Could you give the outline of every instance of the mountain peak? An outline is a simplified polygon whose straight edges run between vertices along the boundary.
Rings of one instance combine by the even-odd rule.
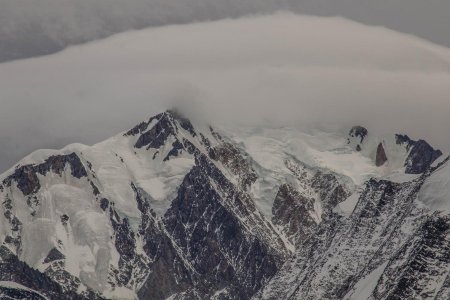
[[[362,143],[363,145],[365,139],[368,134],[368,130],[365,128],[361,126],[353,126],[348,133],[349,137],[346,142],[351,145],[356,151],[361,151],[362,149]]]
[[[434,161],[440,157],[443,153],[438,149],[434,149],[429,143],[424,140],[420,139],[416,141],[409,138],[409,136],[400,134],[396,134],[395,137],[397,144],[405,146],[408,152],[408,156],[405,162],[405,172],[409,174],[419,174],[424,172],[431,166]]]
[[[160,147],[165,144],[165,143],[170,136],[176,136],[180,129],[184,129],[191,134],[194,138],[197,134],[190,120],[183,115],[176,109],[169,109],[150,118],[147,122],[143,122],[137,125],[125,133],[124,136],[134,136],[139,135],[139,136],[134,146],[137,148],[147,147],[147,149],[152,148],[158,149]]]

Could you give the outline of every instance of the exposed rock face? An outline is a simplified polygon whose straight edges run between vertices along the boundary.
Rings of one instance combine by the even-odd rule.
[[[157,217],[149,205],[149,195],[139,188],[134,186],[138,207],[142,214],[142,220],[139,228],[138,235],[142,237],[143,244],[143,249],[149,259],[149,263],[142,265],[142,272],[146,277],[137,293],[140,299],[164,299],[170,296],[187,291],[193,286],[193,281],[192,276],[186,263],[170,237],[164,229],[162,222]],[[147,268],[152,271],[148,272]]]
[[[368,133],[367,129],[363,127],[359,126],[355,126],[353,127],[352,127],[348,134],[349,136],[347,140],[347,144],[350,144],[358,152],[362,150],[362,144],[363,144]]]
[[[137,148],[142,148],[144,147],[158,149],[165,144],[168,138],[172,136],[176,139],[174,146],[179,150],[181,145],[179,140],[177,140],[176,137],[179,130],[179,126],[190,133],[195,138],[196,134],[190,121],[174,111],[169,110],[153,117],[149,121],[140,124],[128,131],[125,135],[130,135],[134,136],[140,134],[135,146]],[[146,131],[149,126],[153,121],[156,124],[150,129]]]
[[[337,215],[321,223],[310,237],[297,247],[295,258],[287,262],[263,290],[256,295],[254,299],[343,299],[358,292],[358,282],[369,276],[378,276],[370,279],[374,287],[363,299],[422,299],[433,299],[434,295],[445,295],[443,299],[449,296],[449,288],[445,283],[449,274],[448,263],[448,252],[450,235],[448,226],[449,214],[434,214],[418,205],[415,201],[418,192],[428,173],[414,181],[401,184],[388,181],[369,180],[351,216],[347,218]],[[364,296],[354,296],[358,299]]]
[[[450,287],[448,284],[448,268],[450,260],[450,215],[444,215],[437,213],[427,218],[417,230],[416,234],[398,251],[388,264],[383,274],[380,278],[380,282],[377,286],[373,293],[374,299],[433,299],[447,299],[450,295]],[[444,283],[447,279],[447,285]]]
[[[323,211],[322,216],[323,218],[327,218],[328,215],[332,213],[332,209],[339,203],[345,200],[351,194],[348,188],[343,184],[339,182],[335,174],[329,173],[325,173],[322,171],[317,171],[313,177],[311,181],[311,186],[318,195],[321,202]]]
[[[0,298],[3,299],[23,299],[42,300],[46,300],[46,298],[40,294],[36,292],[27,289],[15,287],[0,286]]]
[[[281,242],[268,235],[264,228],[268,225],[261,215],[255,214],[256,208],[247,195],[231,183],[209,158],[188,141],[183,140],[186,151],[195,155],[196,165],[185,177],[173,202],[161,221],[152,216],[146,201],[139,196],[139,206],[141,211],[147,211],[145,230],[141,234],[145,235],[146,244],[144,248],[153,262],[149,268],[155,268],[139,291],[139,296],[143,298],[160,299],[176,294],[182,299],[209,299],[219,291],[228,299],[248,299],[275,273],[287,254]]]
[[[432,147],[424,140],[413,141],[406,135],[396,135],[397,144],[404,144],[409,152],[408,156],[405,162],[406,171],[405,172],[409,174],[419,174],[425,172],[437,158],[439,158],[442,154],[441,150],[436,150]]]
[[[272,209],[273,213],[273,224],[280,226],[285,227],[285,231],[294,243],[302,241],[308,237],[309,237],[317,225],[317,219],[313,218],[312,215],[314,211],[314,205],[315,199],[311,198],[307,198],[294,189],[290,184],[283,184],[280,188],[275,199],[274,204]]]
[[[360,139],[360,143],[362,143],[367,135],[368,133],[367,129],[361,126],[355,126],[353,127],[352,127],[349,133],[350,136],[352,137],[356,137]]]
[[[52,249],[44,260],[43,262],[45,263],[49,263],[58,260],[62,260],[66,257],[58,250],[59,249],[53,248]]]
[[[215,147],[210,149],[209,156],[213,159],[219,161],[229,168],[237,177],[240,181],[240,186],[245,189],[249,187],[254,183],[257,178],[257,175],[248,161],[238,149],[230,143],[224,142],[219,145]]]
[[[87,176],[87,173],[77,154],[72,153],[68,155],[58,155],[49,157],[44,163],[37,165],[27,165],[17,168],[13,174],[6,178],[3,182],[4,185],[9,186],[14,182],[15,182],[24,195],[29,195],[38,191],[41,186],[37,174],[46,175],[50,170],[56,174],[61,175],[67,165],[70,166],[72,177],[79,178]]]
[[[263,283],[275,273],[282,260],[279,254],[272,250],[265,242],[257,237],[250,238],[245,226],[232,212],[219,193],[209,184],[209,180],[200,167],[196,167],[188,174],[183,183],[177,197],[168,211],[164,222],[167,229],[184,254],[185,258],[196,271],[195,282],[196,288],[201,294],[211,296],[216,291],[225,288],[230,289],[229,297],[237,299],[243,299],[248,298],[261,287]],[[245,209],[241,199],[235,197],[236,204]]]
[[[147,147],[147,149],[152,148],[157,149],[164,145],[168,138],[175,133],[177,129],[172,122],[172,115],[165,113],[163,113],[158,120],[155,126],[146,132],[140,135],[135,145],[136,148],[140,148]]]
[[[377,167],[384,165],[388,160],[382,143],[379,143],[377,149],[376,153],[376,157],[375,162]]]
[[[30,296],[36,297],[36,299],[44,299],[39,294],[43,295],[51,299],[59,299],[64,295],[64,299],[103,299],[97,294],[90,292],[85,292],[78,294],[74,291],[66,290],[58,283],[54,281],[46,275],[36,270],[31,268],[25,263],[19,260],[17,256],[4,246],[0,246],[0,281],[8,281],[18,283],[32,290],[30,291],[26,291],[9,288],[0,288],[0,295],[6,295],[15,299],[21,299],[19,298],[13,298],[23,295],[27,297]]]
[[[322,220],[331,217],[333,208],[338,204],[343,201],[350,195],[349,188],[340,182],[333,173],[315,169],[288,159],[285,163],[286,166],[298,180],[299,187],[295,187],[290,184],[282,184],[279,189],[274,201],[272,209],[272,222],[282,230],[293,244],[297,245],[311,235]]]
[[[326,217],[337,204],[345,200],[350,194],[350,188],[338,180],[337,176],[345,177],[345,176],[336,174],[330,171],[309,167],[299,162],[288,160],[284,162],[286,166],[298,180],[303,194],[315,199],[320,202],[321,207],[323,211],[320,217]]]

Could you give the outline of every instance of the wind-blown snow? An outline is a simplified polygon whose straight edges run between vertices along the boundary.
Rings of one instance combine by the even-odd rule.
[[[232,138],[254,161],[256,170],[261,176],[252,187],[251,191],[255,198],[258,208],[271,219],[273,202],[279,186],[285,182],[289,182],[301,190],[291,172],[286,166],[286,160],[298,160],[312,168],[323,169],[338,173],[344,184],[352,189],[356,185],[360,185],[371,177],[381,177],[386,170],[375,167],[373,159],[355,151],[347,143],[347,134],[345,129],[324,130],[289,127],[244,127],[225,129],[226,134]],[[316,198],[316,212],[320,220],[320,204]]]
[[[237,142],[241,144],[243,148],[259,165],[265,169],[277,172],[289,172],[284,163],[286,158],[294,157],[306,164],[317,167],[321,167],[338,172],[351,178],[355,184],[360,184],[369,178],[380,174],[380,169],[374,166],[373,160],[353,150],[346,143],[346,129],[338,129],[333,131],[317,130],[317,129],[310,133],[308,128],[284,127],[278,128],[242,127],[239,129],[230,129],[227,133]]]
[[[450,212],[450,167],[449,163],[445,163],[441,168],[434,173],[426,180],[421,189],[418,196],[418,200],[424,204],[428,207],[433,210],[446,211]]]
[[[129,139],[125,138],[121,135],[117,136],[95,145],[88,150],[84,150],[84,154],[93,165],[94,171],[98,174],[99,182],[105,191],[106,196],[116,200],[115,206],[129,218],[139,218],[140,214],[134,201],[129,200],[134,199],[135,195],[130,185],[131,181],[135,182],[149,194],[152,198],[152,206],[157,214],[163,214],[174,197],[175,187],[179,186],[184,177],[194,164],[193,158],[182,156],[170,160],[165,162],[161,161],[171,149],[171,143],[169,140],[166,144],[160,151],[159,159],[153,159],[153,154],[158,150],[134,149],[133,144]]]

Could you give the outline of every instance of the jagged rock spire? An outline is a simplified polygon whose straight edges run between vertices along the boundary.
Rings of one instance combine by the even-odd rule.
[[[376,155],[376,166],[379,166],[377,167],[384,165],[388,160],[387,156],[386,155],[385,150],[382,143],[380,142],[378,145]]]

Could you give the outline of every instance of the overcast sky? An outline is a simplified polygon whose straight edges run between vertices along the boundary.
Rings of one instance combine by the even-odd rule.
[[[68,45],[95,39],[126,30],[166,24],[183,23],[230,18],[251,14],[267,13],[279,10],[290,10],[297,13],[324,16],[343,16],[366,24],[377,25],[416,35],[442,45],[450,46],[450,1],[446,0],[248,0],[31,0],[0,0],[0,62],[16,58],[26,57],[58,51]]]
[[[322,18],[279,13],[274,15],[185,25],[169,26],[119,34],[107,39],[72,48],[52,55],[0,64],[0,170],[5,170],[31,151],[40,148],[60,148],[67,144],[77,142],[92,144],[118,133],[177,103],[188,103],[216,122],[244,121],[259,124],[327,123],[335,122],[347,125],[360,124],[379,134],[400,132],[409,134],[415,138],[425,138],[435,145],[445,150],[450,148],[448,133],[450,123],[450,49],[383,28],[367,26],[341,18]]]

